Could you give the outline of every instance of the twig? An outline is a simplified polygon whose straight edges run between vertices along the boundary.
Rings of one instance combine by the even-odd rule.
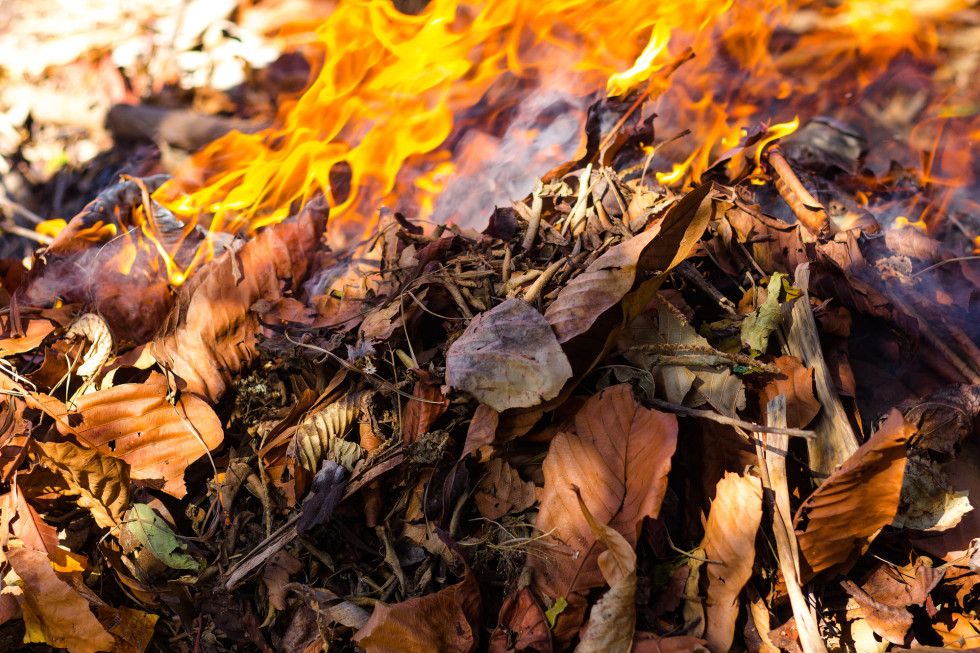
[[[826,210],[805,188],[796,174],[781,153],[778,148],[773,148],[768,151],[767,158],[775,173],[774,182],[778,193],[789,206],[802,225],[814,235],[822,235],[829,232],[829,217]]]
[[[54,239],[49,236],[39,233],[31,229],[24,228],[9,221],[0,222],[0,229],[6,232],[29,239],[33,240],[44,245],[48,245],[52,243]]]
[[[559,269],[567,263],[566,259],[562,258],[551,265],[542,273],[538,277],[528,289],[523,299],[530,303],[534,301],[543,288]]]
[[[697,270],[690,262],[685,260],[676,266],[673,271],[677,273],[684,279],[709,296],[729,317],[734,319],[738,317],[737,309],[733,302],[726,297],[700,274]]]
[[[46,221],[44,219],[20,204],[3,195],[0,195],[0,205],[9,210],[20,215],[30,221],[37,225]]]
[[[522,242],[522,250],[529,251],[532,247],[539,229],[543,206],[542,185],[539,181],[532,195],[532,204],[530,212],[528,228],[524,239]]]
[[[785,427],[765,426],[742,420],[736,418],[728,417],[712,411],[691,408],[658,399],[653,398],[648,400],[656,407],[668,411],[688,416],[704,418],[721,424],[738,427],[754,432],[783,434],[792,437],[798,437],[809,440],[816,437],[815,433],[807,430]]]

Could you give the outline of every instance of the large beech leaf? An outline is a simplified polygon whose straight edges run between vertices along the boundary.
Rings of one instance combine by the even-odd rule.
[[[274,304],[283,297],[283,285],[297,291],[306,275],[326,219],[326,208],[310,203],[296,219],[272,226],[234,251],[229,250],[200,269],[182,289],[162,332],[153,343],[152,352],[157,361],[186,382],[188,391],[216,402],[222,396],[233,376],[249,365],[255,356],[259,321],[251,306],[262,300]]]
[[[589,331],[597,321],[620,303],[642,280],[640,272],[666,272],[686,258],[702,235],[710,218],[710,211],[700,209],[711,188],[711,183],[695,189],[671,207],[661,221],[646,231],[612,248],[597,259],[581,274],[570,281],[547,308],[544,316],[554,329],[559,341],[564,343]],[[656,289],[651,287],[650,294]]]
[[[635,546],[639,526],[645,516],[657,517],[666,490],[667,476],[676,444],[678,427],[675,416],[644,408],[634,399],[629,384],[622,384],[608,388],[587,400],[576,415],[574,433],[561,432],[553,439],[543,466],[545,485],[535,529],[545,534],[529,552],[527,563],[534,571],[533,586],[539,595],[548,599],[549,604],[564,598],[568,605],[555,622],[554,636],[564,646],[577,631],[584,617],[585,595],[590,589],[605,584],[598,562],[601,547],[577,502],[576,487],[597,522],[610,526]]]
[[[876,432],[800,506],[794,520],[801,552],[813,573],[817,573],[834,565],[845,562],[855,553],[861,553],[881,528],[891,523],[898,510],[906,459],[906,444],[915,431],[914,427],[906,422],[897,410],[893,410],[880,429]]]
[[[173,405],[167,399],[168,388],[165,376],[153,372],[145,383],[121,385],[82,396],[77,403],[77,412],[83,421],[75,430],[81,443],[93,447],[104,454],[118,458],[129,464],[133,480],[156,481],[170,494],[182,498],[186,492],[182,475],[186,467],[221,443],[223,436],[220,420],[207,403],[191,395],[184,395]]]
[[[94,653],[113,649],[115,640],[102,626],[90,609],[89,601],[79,594],[56,574],[44,553],[24,548],[13,548],[6,552],[7,559],[14,571],[21,578],[23,593],[22,607],[26,629],[25,642],[46,643],[55,647],[67,648],[70,653]]]
[[[530,407],[557,396],[572,373],[571,366],[547,321],[528,303],[518,299],[510,299],[490,310],[482,313],[470,322],[465,331],[449,348],[446,359],[446,372],[447,384],[456,389],[469,393],[481,402],[499,412],[509,408]]]
[[[755,540],[762,516],[762,487],[759,479],[727,473],[717,485],[715,498],[711,505],[701,547],[708,561],[702,571],[707,576],[707,593],[705,609],[706,625],[704,636],[712,653],[725,653],[731,648],[739,606],[737,600],[742,588],[751,576],[755,553]]]
[[[476,578],[467,566],[464,580],[433,594],[411,599],[392,605],[377,603],[369,620],[354,636],[355,642],[369,653],[428,653],[432,651],[454,651],[471,653],[476,650],[479,643],[479,630],[482,611],[482,600]]]
[[[39,442],[35,444],[42,454],[41,463],[62,476],[69,487],[67,494],[79,495],[78,505],[90,510],[98,526],[105,528],[111,528],[119,523],[129,504],[130,465],[120,459],[105,455],[94,449],[80,447],[72,443]]]

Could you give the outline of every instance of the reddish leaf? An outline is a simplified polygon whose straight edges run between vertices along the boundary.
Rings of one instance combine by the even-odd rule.
[[[156,482],[162,485],[164,490],[178,497],[185,495],[183,472],[187,466],[219,445],[224,437],[220,420],[205,402],[191,395],[183,395],[174,406],[167,399],[168,389],[165,376],[153,372],[145,383],[125,384],[82,396],[77,403],[77,412],[82,418],[82,423],[77,429],[79,440],[104,454],[121,459],[129,464],[133,479]]]
[[[474,500],[481,516],[495,521],[505,514],[521,512],[531,507],[537,499],[537,487],[532,483],[522,480],[515,469],[499,458],[493,458],[488,465],[485,473],[478,482]]]
[[[915,429],[905,421],[899,412],[893,410],[885,423],[835,472],[801,505],[793,521],[801,551],[812,572],[816,573],[848,560],[853,554],[862,552],[881,528],[892,522],[898,509],[906,458],[906,445]]]
[[[404,409],[402,434],[405,444],[412,444],[422,435],[428,432],[431,426],[448,408],[449,400],[443,394],[441,390],[441,381],[423,370],[419,370],[423,379],[416,382],[412,395],[425,400],[425,402],[414,399],[409,400]]]
[[[903,645],[907,633],[912,624],[913,618],[911,614],[903,608],[889,606],[873,598],[851,581],[842,581],[841,585],[845,590],[860,606],[866,620],[875,633],[884,639],[896,645]]]
[[[781,394],[786,394],[786,426],[794,428],[805,428],[820,410],[821,405],[814,395],[813,386],[813,370],[804,366],[799,358],[792,356],[781,356],[771,362],[780,369],[780,374],[776,375],[766,382],[762,389],[762,401],[763,407],[772,399]]]
[[[269,561],[264,568],[262,579],[267,591],[269,600],[273,607],[281,611],[286,610],[286,593],[284,587],[289,581],[289,575],[297,573],[303,569],[302,563],[296,558],[286,551],[278,551]]]
[[[494,441],[499,421],[499,413],[485,404],[480,404],[475,411],[467,432],[462,458],[483,447],[491,445]]]
[[[491,636],[489,647],[491,653],[529,652],[544,653],[551,653],[553,646],[551,631],[544,611],[528,587],[524,587],[517,594],[506,599],[501,609],[498,625]]]
[[[306,206],[299,217],[270,227],[236,251],[228,251],[201,268],[182,289],[177,302],[169,316],[163,332],[153,343],[152,352],[157,361],[185,381],[190,392],[215,402],[222,396],[234,375],[250,364],[256,353],[258,317],[251,307],[261,299],[275,305],[283,296],[283,283],[297,291],[305,276],[313,251],[317,245],[326,220],[326,208],[312,204]]]
[[[367,624],[354,635],[354,640],[369,653],[428,653],[432,651],[450,651],[471,652],[476,650],[479,642],[479,628],[482,611],[482,600],[476,579],[467,566],[465,580],[433,594],[408,600],[394,605],[378,603]]]
[[[527,563],[534,571],[533,588],[552,602],[562,597],[570,604],[555,622],[554,635],[563,646],[575,634],[584,616],[585,592],[604,583],[598,564],[599,548],[592,530],[577,504],[575,488],[580,490],[585,503],[595,519],[621,533],[631,545],[635,545],[639,526],[644,516],[657,517],[666,488],[666,478],[677,437],[677,422],[674,416],[647,409],[635,402],[628,383],[606,389],[586,402],[575,418],[575,433],[559,433],[552,441],[544,465],[545,485],[535,529],[546,535],[529,552]]]

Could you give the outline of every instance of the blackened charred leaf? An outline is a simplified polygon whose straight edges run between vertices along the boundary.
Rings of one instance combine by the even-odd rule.
[[[446,359],[446,383],[455,389],[466,392],[498,412],[509,408],[530,407],[557,396],[572,373],[571,365],[546,320],[528,303],[518,299],[509,299],[498,306],[479,315],[471,321],[463,335],[450,346]]]

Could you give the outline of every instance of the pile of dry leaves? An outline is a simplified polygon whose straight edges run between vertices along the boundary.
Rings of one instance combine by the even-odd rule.
[[[975,496],[980,449],[971,433],[980,405],[980,352],[971,333],[980,277],[953,237],[944,245],[911,225],[882,234],[874,217],[930,196],[908,170],[873,179],[850,150],[834,151],[812,132],[843,129],[823,122],[775,146],[764,129],[747,137],[732,159],[708,171],[712,181],[679,196],[647,182],[642,142],[652,142],[652,123],[606,102],[594,108],[620,116],[617,134],[590,134],[582,157],[547,175],[527,200],[497,209],[483,234],[446,226],[425,230],[399,214],[383,213],[368,239],[340,252],[323,245],[329,214],[320,199],[250,240],[188,229],[149,197],[162,179],[125,179],[88,206],[25,270],[18,261],[3,261],[2,367],[0,647],[40,642],[72,651],[538,651],[869,651],[979,647]],[[160,251],[172,251],[183,269],[203,248],[218,253],[176,289]]]

